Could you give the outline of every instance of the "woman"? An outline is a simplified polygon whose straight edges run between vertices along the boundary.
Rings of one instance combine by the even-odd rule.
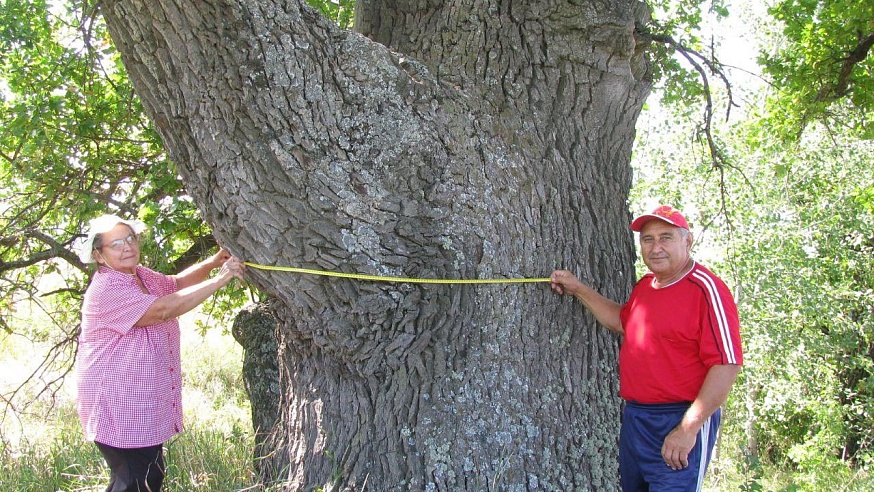
[[[91,221],[80,257],[84,263],[98,262],[98,269],[85,293],[76,365],[78,378],[78,412],[87,439],[94,441],[111,470],[110,483],[106,491],[159,491],[164,478],[163,443],[182,430],[179,316],[193,309],[235,278],[242,278],[245,268],[242,262],[222,249],[205,261],[192,266],[177,275],[167,276],[139,265],[139,235],[146,227],[142,222],[124,220],[114,215],[104,215]],[[208,279],[210,272],[220,267],[218,275]]]

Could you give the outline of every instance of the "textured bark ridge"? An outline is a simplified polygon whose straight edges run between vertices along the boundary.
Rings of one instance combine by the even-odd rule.
[[[340,31],[299,0],[208,1],[122,0],[102,2],[103,13],[135,86],[191,193],[220,243],[234,254],[256,263],[407,277],[475,278],[545,276],[556,267],[570,268],[611,298],[623,299],[633,283],[633,253],[627,208],[634,123],[650,87],[643,48],[634,39],[635,24],[643,20],[647,10],[637,1],[424,0],[360,1],[358,26],[365,35]],[[250,279],[274,299],[280,404],[252,402],[277,412],[264,448],[263,479],[289,489],[418,490],[617,490],[618,407],[616,369],[617,342],[570,298],[556,297],[545,284],[462,286],[367,282],[249,269]]]
[[[281,392],[276,331],[278,324],[269,307],[269,303],[263,303],[253,308],[244,310],[238,314],[233,324],[232,333],[235,339],[244,348],[243,375],[246,391],[251,401],[253,426],[255,433],[256,447],[254,451],[255,466],[260,476],[271,477],[276,472],[268,466],[273,462],[261,458],[271,454],[273,450],[269,447],[270,437],[279,419]]]

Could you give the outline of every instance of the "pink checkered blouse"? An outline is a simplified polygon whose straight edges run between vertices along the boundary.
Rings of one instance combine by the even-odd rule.
[[[177,291],[176,279],[141,266],[137,266],[137,274],[150,293],[143,293],[132,276],[101,266],[95,274],[85,294],[76,366],[78,383],[78,413],[87,439],[120,448],[146,447],[161,444],[182,430],[180,354],[180,331],[177,319],[145,327],[133,327],[157,298]]]

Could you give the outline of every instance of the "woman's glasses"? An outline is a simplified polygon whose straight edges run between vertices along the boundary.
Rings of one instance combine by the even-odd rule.
[[[136,247],[138,244],[138,237],[135,235],[129,235],[122,239],[117,239],[110,242],[104,245],[104,247],[107,247],[114,251],[122,251],[126,245],[132,247]]]

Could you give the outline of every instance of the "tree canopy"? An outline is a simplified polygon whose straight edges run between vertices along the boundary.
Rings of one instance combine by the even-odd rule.
[[[834,131],[843,133],[847,128],[861,131],[861,138],[874,138],[874,127],[871,120],[874,113],[874,19],[874,3],[856,0],[784,0],[777,3],[768,10],[775,20],[783,38],[774,51],[762,53],[760,61],[776,90],[768,101],[769,125],[786,138],[796,138],[808,123],[816,121],[827,122]]]

